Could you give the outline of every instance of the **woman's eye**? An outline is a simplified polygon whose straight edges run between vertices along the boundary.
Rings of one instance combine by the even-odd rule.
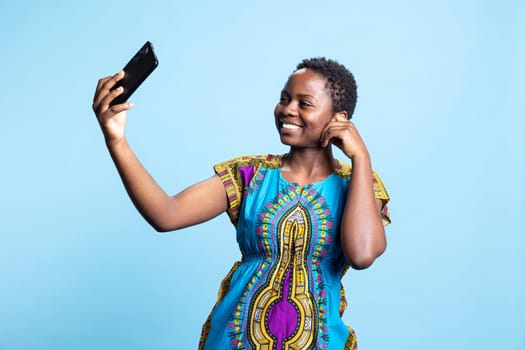
[[[302,107],[311,107],[314,106],[310,103],[305,101],[301,101],[300,104]]]

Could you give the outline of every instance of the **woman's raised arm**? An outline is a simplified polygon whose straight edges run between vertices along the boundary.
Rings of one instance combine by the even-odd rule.
[[[228,204],[227,196],[220,178],[216,175],[192,186],[174,196],[169,196],[154,180],[140,162],[125,139],[126,112],[133,106],[127,102],[110,107],[109,103],[117,96],[122,93],[121,89],[110,90],[123,77],[125,72],[119,72],[113,76],[100,79],[94,97],[93,108],[98,120],[105,138],[106,144],[128,194],[138,210],[151,226],[160,232],[170,231],[197,224],[208,220],[226,211]]]

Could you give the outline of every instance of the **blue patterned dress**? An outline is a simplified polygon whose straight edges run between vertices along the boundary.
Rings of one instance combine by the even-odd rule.
[[[351,174],[351,167],[338,161],[335,171],[324,180],[301,187],[284,179],[281,174],[281,156],[263,155],[240,157],[215,165],[214,169],[223,182],[229,201],[228,214],[237,230],[237,239],[242,255],[242,260],[236,263],[221,284],[218,300],[203,328],[199,349],[263,349],[267,350],[296,349],[358,349],[354,331],[344,324],[341,317],[346,306],[341,280],[348,267],[340,245],[339,228]],[[389,222],[386,204],[389,197],[379,177],[373,173],[375,196],[383,201],[383,219],[385,224]]]

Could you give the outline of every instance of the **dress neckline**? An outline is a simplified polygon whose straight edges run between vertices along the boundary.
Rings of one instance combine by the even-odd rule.
[[[340,162],[336,159],[335,160],[335,166],[331,173],[322,179],[320,180],[308,183],[301,187],[298,183],[290,181],[285,178],[282,173],[282,156],[280,160],[280,166],[278,167],[278,171],[279,179],[284,183],[295,188],[299,188],[302,190],[306,189],[304,188],[309,188],[321,185],[326,182],[332,177],[337,175],[336,173],[341,167],[341,166]]]

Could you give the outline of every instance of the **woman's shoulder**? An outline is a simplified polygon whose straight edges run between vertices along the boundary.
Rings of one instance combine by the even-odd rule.
[[[374,190],[376,197],[384,200],[388,200],[389,196],[381,178],[379,176],[374,170],[372,170],[373,182]],[[346,180],[350,180],[352,173],[352,165],[336,160],[336,168],[334,169],[334,173],[342,178]]]
[[[338,175],[344,179],[350,179],[352,174],[352,165],[338,160],[336,158],[336,166],[334,170],[334,173]],[[374,178],[374,184],[376,184],[381,185],[383,188],[384,186],[381,179],[377,173],[375,172],[377,171],[372,170],[373,180]]]
[[[283,155],[267,154],[260,154],[258,155],[243,155],[235,157],[217,164],[216,166],[223,167],[235,168],[253,166],[261,166],[273,169],[281,167]]]
[[[349,164],[336,159],[336,165],[334,171],[335,174],[345,179],[349,179],[351,176],[352,170],[352,166]]]

